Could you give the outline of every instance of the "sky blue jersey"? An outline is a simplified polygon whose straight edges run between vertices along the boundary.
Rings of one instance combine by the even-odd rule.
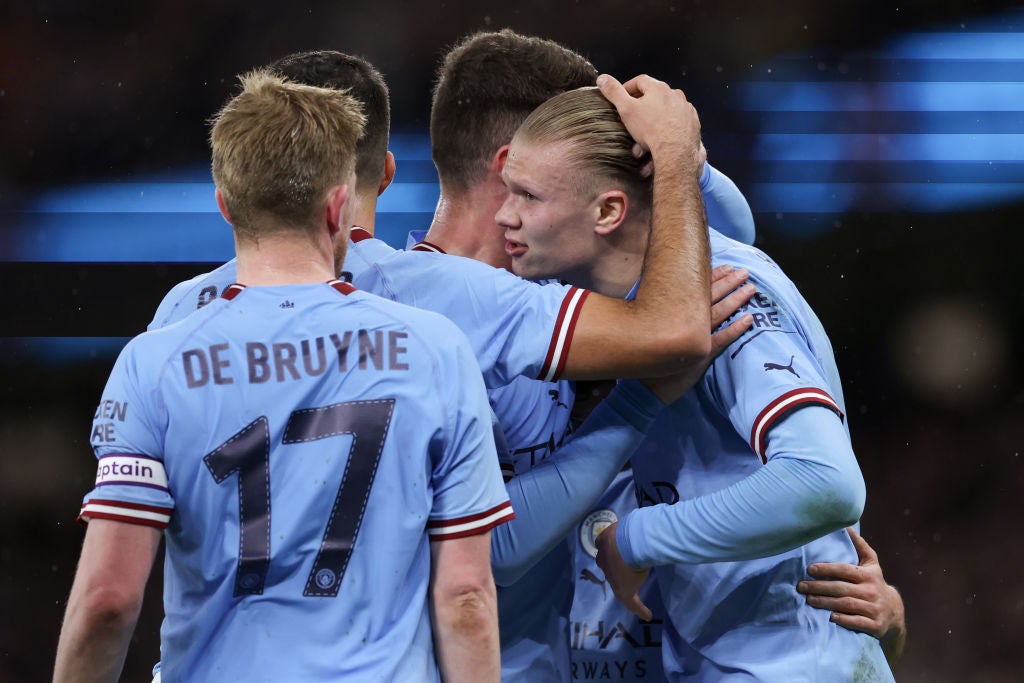
[[[571,610],[571,675],[573,681],[605,680],[629,682],[663,682],[661,646],[664,610],[656,580],[649,580],[639,590],[640,599],[654,612],[651,621],[642,620],[631,612],[616,599],[596,563],[597,550],[596,539],[606,528],[637,508],[634,483],[631,468],[625,468],[616,477],[613,483],[595,506],[578,524],[570,540],[575,556],[575,592]]]
[[[564,540],[567,531],[599,496],[643,436],[643,431],[661,407],[660,401],[637,383],[623,383],[573,436],[566,438],[574,393],[572,384],[565,381],[542,381],[519,375],[506,385],[488,389],[489,400],[499,422],[507,447],[500,456],[517,519],[492,535],[492,564],[497,582],[503,682],[560,683],[569,677],[568,619],[573,589],[571,552]],[[494,347],[502,349],[491,362],[499,365],[505,362],[504,355],[518,346],[499,338],[505,328],[492,326],[497,313],[476,303],[467,310],[464,302],[438,297],[430,299],[433,309],[451,316],[464,330],[475,348],[488,355]],[[448,260],[457,268],[467,260],[445,255],[442,249],[423,241],[413,244],[402,263],[403,274],[413,279],[421,262],[430,273]],[[536,292],[538,285],[517,279],[507,283],[508,273],[470,260],[469,277],[498,281],[508,288]],[[562,297],[566,287],[548,283],[547,288]],[[487,291],[490,284],[482,282],[466,291]],[[383,263],[382,270],[395,268],[391,262]],[[413,286],[407,292],[421,291]],[[360,248],[372,245],[368,240]]]
[[[648,581],[641,589],[640,596],[655,615],[651,622],[643,622],[615,599],[595,561],[597,535],[612,523],[637,508],[631,469],[627,468],[617,475],[613,484],[592,510],[580,521],[569,540],[575,559],[575,590],[571,611],[571,671],[573,680],[663,681],[661,658],[661,633],[665,609],[655,580]],[[705,164],[700,183],[709,225],[725,235],[745,244],[753,244],[755,237],[755,228],[751,210],[744,196],[730,179],[709,164]]]
[[[748,269],[758,292],[742,312],[753,313],[754,326],[714,361],[700,384],[658,416],[632,460],[640,508],[620,521],[617,537],[623,558],[632,566],[653,566],[667,606],[663,660],[668,680],[846,681],[851,680],[893,680],[877,639],[832,625],[828,611],[809,607],[795,589],[810,563],[821,561],[857,562],[856,552],[842,527],[823,536],[817,521],[837,509],[857,517],[864,498],[863,481],[850,443],[840,380],[828,339],[819,321],[793,284],[766,254],[711,231],[712,265],[727,263]]]
[[[190,314],[214,300],[229,286],[238,281],[236,258],[231,260],[213,270],[177,284],[162,299],[147,330],[158,329],[183,319]],[[366,259],[375,257],[372,248],[360,253],[351,248],[353,244],[372,238],[371,234],[361,227],[353,226],[350,232],[349,244],[340,279],[350,283],[354,277],[368,267]]]
[[[531,283],[506,271],[478,261],[437,251],[424,243],[424,247],[409,251],[396,250],[378,259],[365,271],[353,279],[353,283],[362,290],[409,305],[441,313],[453,321],[470,339],[488,388],[504,386],[520,375],[551,382],[559,379],[565,364],[579,312],[589,292],[569,285]],[[357,253],[384,245],[378,240],[366,240],[354,246]]]
[[[164,528],[167,543],[161,652],[163,680],[439,680],[434,658],[427,592],[430,573],[429,542],[481,533],[514,517],[500,474],[483,383],[464,336],[443,317],[387,302],[337,281],[329,284],[247,288],[236,285],[180,323],[133,338],[117,360],[94,419],[91,440],[99,460],[96,486],[84,499],[80,519],[109,519]]]

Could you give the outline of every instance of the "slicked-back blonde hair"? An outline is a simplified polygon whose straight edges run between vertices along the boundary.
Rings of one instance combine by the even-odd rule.
[[[242,91],[221,108],[212,121],[210,138],[213,178],[222,195],[233,225],[240,238],[254,239],[270,231],[284,228],[307,229],[314,225],[316,212],[325,200],[329,188],[346,183],[354,171],[356,143],[363,134],[365,120],[360,103],[342,91],[292,83],[266,70],[256,70],[240,77]]]
[[[552,144],[567,143],[567,160],[575,174],[574,183],[578,191],[592,198],[612,185],[624,189],[640,210],[649,211],[652,199],[651,177],[643,178],[641,169],[645,160],[634,157],[632,149],[635,142],[622,123],[615,107],[594,87],[583,87],[556,95],[535,109],[516,132],[516,138],[534,144]]]

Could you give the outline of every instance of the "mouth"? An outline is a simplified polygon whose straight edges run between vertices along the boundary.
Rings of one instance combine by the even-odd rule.
[[[527,245],[506,238],[505,251],[508,256],[515,258],[523,255],[527,250]]]

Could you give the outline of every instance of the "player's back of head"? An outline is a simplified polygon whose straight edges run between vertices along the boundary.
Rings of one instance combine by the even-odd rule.
[[[267,68],[293,82],[317,87],[344,90],[362,104],[366,121],[364,134],[356,146],[356,170],[358,187],[376,190],[382,174],[389,140],[390,118],[390,103],[388,87],[380,71],[364,58],[330,50],[316,50],[290,54],[271,63]]]
[[[222,107],[212,120],[210,137],[213,176],[238,237],[251,240],[266,232],[288,228],[305,229],[314,225],[316,212],[330,188],[349,182],[354,172],[356,143],[362,135],[365,120],[360,103],[344,92],[288,82],[266,70],[257,70],[239,77],[243,90]]]
[[[592,196],[611,187],[625,189],[641,210],[649,210],[652,200],[652,185],[651,176],[644,177],[641,170],[647,158],[637,158],[632,152],[635,141],[624,126],[616,109],[597,88],[588,86],[558,94],[540,105],[529,115],[515,133],[515,139],[532,144],[549,145],[568,143],[565,160],[574,173],[580,193]]]
[[[516,129],[535,107],[560,92],[594,84],[597,74],[595,67],[584,57],[553,41],[522,35],[506,29],[498,32],[481,32],[467,36],[448,52],[439,68],[433,94],[430,127],[432,154],[442,184],[447,190],[465,190],[481,180],[486,173],[489,161],[498,148],[509,142]]]

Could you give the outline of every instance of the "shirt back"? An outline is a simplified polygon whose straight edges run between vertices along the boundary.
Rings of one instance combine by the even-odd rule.
[[[105,518],[166,528],[164,623],[160,633],[163,680],[437,680],[427,597],[430,568],[429,541],[480,533],[512,517],[498,467],[483,382],[465,338],[444,318],[375,298],[340,284],[234,288],[183,321],[132,340],[116,363],[94,421],[92,442],[100,460],[96,488],[85,498],[82,519]]]

